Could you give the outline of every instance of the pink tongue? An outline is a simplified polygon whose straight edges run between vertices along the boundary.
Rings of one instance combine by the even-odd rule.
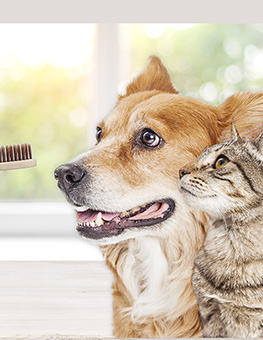
[[[167,203],[160,203],[156,202],[143,212],[129,218],[129,220],[133,220],[146,219],[154,218],[163,217],[163,213],[170,207]],[[99,213],[91,210],[88,210],[84,212],[77,212],[77,219],[79,223],[88,223],[95,222],[96,219]],[[102,212],[102,217],[104,221],[111,221],[116,218],[120,216],[120,213],[110,213]]]
[[[83,223],[88,223],[95,222],[96,219],[98,215],[98,212],[93,212],[95,211],[87,210],[89,211],[81,212],[77,212],[77,218],[78,222]],[[119,216],[119,213],[102,213],[102,216],[103,220],[108,221],[109,221],[116,217],[117,216]]]
[[[89,223],[95,221],[98,214],[99,213],[95,212],[88,210],[89,211],[81,212],[77,212],[77,218],[78,222],[82,223],[86,222]]]
[[[169,207],[170,206],[166,203],[160,203],[156,202],[148,208],[148,209],[141,213],[129,218],[130,220],[147,219],[160,217],[164,217],[162,215]]]
[[[103,220],[108,221],[112,220],[114,217],[115,219],[115,217],[120,215],[120,213],[102,213],[102,216]]]

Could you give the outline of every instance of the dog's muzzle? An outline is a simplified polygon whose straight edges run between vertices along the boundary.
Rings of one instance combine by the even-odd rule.
[[[58,187],[66,194],[67,194],[81,184],[87,175],[87,170],[80,165],[75,163],[69,163],[67,164],[61,165],[56,168],[54,174],[55,178],[58,182]]]
[[[133,206],[125,211],[112,209],[106,210],[100,207],[101,201],[98,207],[98,200],[92,187],[92,174],[89,168],[80,163],[72,162],[60,166],[56,168],[54,173],[55,177],[58,182],[58,186],[64,193],[69,203],[75,206],[77,221],[77,229],[82,237],[96,240],[118,236],[126,230],[133,230],[142,228],[155,226],[163,222],[173,214],[175,207],[175,201],[169,198],[164,198],[154,201],[147,202],[139,206]]]

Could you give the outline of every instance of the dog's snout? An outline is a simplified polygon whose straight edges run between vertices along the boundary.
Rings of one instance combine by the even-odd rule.
[[[85,169],[81,166],[76,164],[71,163],[73,164],[68,163],[70,164],[65,164],[60,166],[55,169],[54,175],[56,180],[58,180],[58,185],[63,191],[67,191],[77,185],[81,183],[87,173]]]
[[[184,169],[180,169],[179,172],[179,179],[180,179],[184,176],[188,174],[190,174],[190,172],[188,172],[188,171]]]

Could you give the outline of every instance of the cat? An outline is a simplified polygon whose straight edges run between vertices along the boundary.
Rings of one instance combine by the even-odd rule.
[[[250,142],[243,141],[239,135],[233,122],[232,131],[232,140],[207,147],[194,162],[190,163],[183,169],[179,171],[178,187],[184,199],[190,206],[206,212],[209,219],[207,236],[203,246],[197,254],[195,261],[195,268],[192,280],[194,290],[199,306],[199,311],[203,325],[203,337],[263,337],[263,131],[257,138]]]

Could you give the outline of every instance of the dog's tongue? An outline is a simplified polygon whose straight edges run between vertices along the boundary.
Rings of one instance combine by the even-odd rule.
[[[142,212],[130,217],[127,219],[134,220],[147,219],[160,217],[169,207],[168,203],[162,202],[164,203],[155,202],[157,203],[152,204],[149,208]],[[77,212],[77,219],[79,223],[90,223],[96,221],[97,217],[99,213],[98,211],[88,210],[84,212]],[[117,222],[117,221],[116,217],[120,217],[120,213],[117,212],[113,213],[101,212],[101,218],[105,221],[111,221],[113,220]]]
[[[161,203],[157,202],[152,205],[146,210],[145,211],[134,216],[129,218],[129,219],[133,220],[146,219],[150,219],[160,217],[160,215],[166,211],[169,207],[170,206],[166,203]]]
[[[102,216],[103,220],[108,221],[109,221],[120,215],[120,213],[104,213],[106,212],[102,213]]]
[[[96,212],[92,210],[88,210],[84,212],[77,212],[77,218],[78,222],[83,223],[90,223],[95,221],[97,217],[99,212]],[[102,212],[102,216],[100,216],[104,219],[102,220],[109,221],[116,217],[120,215],[120,213],[108,213]]]

